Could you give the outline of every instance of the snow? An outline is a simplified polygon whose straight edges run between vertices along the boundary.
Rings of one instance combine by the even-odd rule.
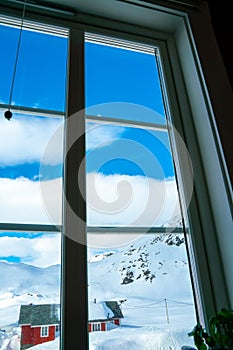
[[[89,320],[107,319],[109,315],[109,317],[113,317],[114,315],[110,309],[108,308],[104,302],[99,302],[89,301]]]
[[[93,251],[89,252],[89,299],[123,301],[120,305],[124,316],[121,327],[116,327],[106,332],[93,332],[89,334],[90,344],[90,350],[101,350],[128,349],[132,350],[179,349],[184,345],[194,346],[193,341],[187,334],[196,322],[191,285],[188,268],[185,246],[181,236],[161,234],[162,235],[144,235],[129,245],[114,251],[94,255]]]
[[[179,331],[174,331],[172,328],[165,330],[149,328],[150,327],[143,327],[140,329],[136,328],[129,330],[123,326],[110,332],[94,332],[90,334],[91,343],[90,346],[90,350],[117,350],[122,349],[129,350],[156,350],[154,349],[162,350],[169,349],[167,350],[180,349],[185,344],[186,338],[185,332]]]
[[[89,251],[89,294],[90,312],[89,319],[106,317],[106,312],[111,314],[111,310],[106,310],[103,301],[112,300],[118,301],[124,317],[120,327],[109,323],[106,332],[89,332],[89,339],[90,343],[89,350],[130,350],[166,350],[180,350],[183,345],[194,346],[193,341],[187,334],[193,327],[196,322],[191,286],[189,275],[185,246],[180,236],[176,235],[151,235],[147,234],[119,249],[102,251],[98,254]],[[19,350],[20,332],[18,325],[19,309],[21,304],[59,303],[60,283],[60,266],[56,265],[46,268],[37,268],[31,265],[0,262],[0,350]],[[59,337],[54,340],[31,348],[33,350],[59,350]]]
[[[98,300],[115,300],[135,297],[140,298],[142,297],[156,300],[168,298],[180,301],[188,301],[192,300],[191,282],[190,281],[186,254],[185,245],[167,244],[165,240],[169,242],[169,235],[145,235],[129,246],[124,247],[105,257],[101,260],[91,258],[89,266],[89,296],[92,301],[95,297]],[[127,278],[133,279],[133,283],[127,283]]]
[[[47,268],[40,268],[20,263],[12,263],[0,262],[0,278],[1,282],[0,289],[0,328],[9,329],[16,326],[18,321],[20,305],[32,303],[34,304],[51,303],[59,303],[60,281],[60,266],[58,265],[51,266]]]
[[[60,338],[57,338],[53,341],[52,341],[42,344],[37,345],[30,348],[30,350],[58,350],[59,348],[59,346]]]
[[[20,334],[17,334],[17,332],[12,332],[4,335],[0,335],[0,350],[19,350],[20,348]]]

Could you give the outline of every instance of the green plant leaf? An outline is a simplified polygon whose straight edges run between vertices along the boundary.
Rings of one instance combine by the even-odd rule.
[[[198,350],[207,350],[209,346],[211,348],[221,349],[225,348],[229,349],[233,349],[233,310],[228,310],[224,308],[209,320],[209,326],[210,334],[204,329],[200,323],[197,323],[193,330],[187,334],[194,337],[194,342]]]

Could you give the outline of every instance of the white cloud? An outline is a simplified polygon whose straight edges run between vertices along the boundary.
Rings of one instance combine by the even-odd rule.
[[[7,223],[26,223],[49,224],[61,224],[62,181],[61,178],[45,181],[34,181],[24,178],[10,179],[4,178],[0,178],[0,194],[1,198],[0,203],[0,221]],[[43,193],[44,197],[41,196],[41,186],[43,186]],[[46,202],[50,210],[50,213],[47,212]]]
[[[176,185],[174,180],[168,180],[164,181],[148,178],[141,176],[117,175],[104,175],[100,173],[89,173],[87,176],[87,205],[88,221],[89,225],[102,225],[161,226],[167,224],[173,217],[179,213]],[[1,222],[27,223],[52,223],[61,224],[62,196],[62,178],[45,181],[34,181],[24,178],[10,179],[0,178],[0,191],[1,195],[0,208],[0,218]]]
[[[132,226],[157,227],[166,226],[170,221],[177,222],[174,218],[180,217],[176,185],[174,179],[163,181],[139,176],[117,175],[104,175],[100,173],[89,173],[87,176],[87,211],[88,225],[101,226],[121,226],[125,227]],[[56,224],[60,225],[62,220],[62,179],[60,178],[47,181],[33,181],[25,178],[11,179],[6,179],[2,178],[0,181],[0,191],[2,199],[0,202],[0,221],[7,223],[19,223]],[[114,242],[114,246],[121,244],[125,244],[134,238],[125,236],[119,239],[118,235],[114,236],[104,237],[104,245],[110,247]],[[89,243],[93,246],[102,246],[103,240],[96,243],[94,235]]]
[[[18,164],[42,161],[47,164],[58,164],[62,162],[62,149],[63,145],[62,132],[62,119],[56,118],[28,116],[24,115],[13,115],[13,118],[9,121],[5,119],[1,112],[0,117],[0,138],[1,142],[0,153],[0,166],[13,166]],[[47,154],[44,156],[45,149]]]
[[[2,112],[0,112],[0,138],[1,142],[0,153],[0,166],[14,166],[19,164],[35,162],[40,162],[43,164],[49,164],[54,165],[62,163],[63,159],[63,122],[62,118],[40,117],[15,114],[10,122],[4,118]],[[103,125],[96,123],[87,122],[86,127],[87,150],[97,148],[104,147],[118,139],[122,134],[125,127],[107,125]]]
[[[138,226],[160,226],[168,224],[173,218],[179,214],[178,198],[175,180],[173,179],[163,181],[139,176],[117,175],[105,175],[98,173],[91,173],[87,175],[87,205],[88,221],[90,225],[100,225],[98,226],[109,225]]]
[[[118,175],[104,175],[100,173],[89,173],[87,176],[87,201],[88,223],[91,225],[106,225],[161,226],[167,224],[173,217],[179,213],[176,185],[174,180],[169,180],[163,181],[140,176]],[[45,181],[34,181],[24,178],[10,179],[0,178],[0,191],[1,195],[0,208],[0,219],[2,222],[27,223],[52,223],[61,224],[62,192],[62,178]]]
[[[173,179],[167,179],[164,181],[139,176],[117,175],[105,175],[98,173],[91,173],[87,175],[87,218],[89,226],[122,226],[126,229],[125,233],[107,234],[101,234],[99,235],[92,233],[88,235],[88,246],[95,249],[102,249],[104,248],[113,249],[127,245],[138,239],[145,233],[142,228],[140,233],[133,233],[127,234],[127,227],[157,227],[179,225],[180,217],[179,205],[175,180]]]
[[[20,258],[22,262],[36,266],[45,267],[61,263],[61,238],[60,234],[45,234],[42,236],[34,238],[16,237],[9,237],[6,232],[6,236],[0,237],[0,256],[3,257],[15,256]]]
[[[110,144],[120,138],[125,129],[125,128],[121,126],[102,124],[87,122],[86,127],[86,132],[87,150],[99,148],[104,147]]]

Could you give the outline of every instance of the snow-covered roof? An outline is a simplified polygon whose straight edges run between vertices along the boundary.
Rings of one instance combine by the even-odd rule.
[[[123,318],[123,315],[117,301],[104,301],[98,302],[94,301],[90,301],[89,304],[89,322],[92,321],[99,321],[117,318]]]
[[[19,322],[20,325],[24,325],[29,324],[32,326],[59,324],[60,322],[60,305],[58,304],[38,304],[36,305],[31,304],[27,305],[21,305],[20,309]]]

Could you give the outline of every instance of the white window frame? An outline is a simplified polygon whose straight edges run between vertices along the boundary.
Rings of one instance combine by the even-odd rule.
[[[189,7],[185,1],[154,1],[123,0],[114,2],[111,6],[104,6],[103,2],[94,3],[92,8],[87,8],[86,13],[74,18],[67,15],[57,15],[46,16],[46,11],[33,9],[27,11],[27,18],[70,27],[70,54],[69,67],[70,71],[67,116],[67,133],[72,136],[69,126],[69,116],[84,108],[84,95],[75,95],[75,91],[82,91],[84,86],[83,72],[76,64],[77,60],[83,62],[83,29],[106,35],[111,35],[156,45],[159,40],[164,67],[165,81],[171,112],[175,117],[173,123],[185,142],[191,156],[194,173],[194,192],[191,204],[188,209],[191,228],[188,239],[191,243],[190,252],[195,263],[203,314],[205,321],[222,307],[233,307],[233,291],[232,224],[231,208],[232,200],[232,190],[217,126],[216,119],[229,117],[228,113],[233,110],[232,93],[217,47],[206,4],[193,1]],[[61,350],[77,347],[81,350],[88,350],[87,321],[87,296],[85,292],[87,283],[85,245],[74,244],[65,234],[63,264],[63,301],[62,314],[63,324]],[[67,197],[79,211],[81,217],[85,218],[85,205],[80,192],[78,196],[79,206],[72,190],[77,179],[69,176],[72,162],[76,158],[77,152],[74,148],[66,159],[65,176],[65,189]],[[85,225],[75,222],[64,207],[64,232],[71,236],[85,241]],[[187,185],[187,175],[182,166],[182,157],[177,149],[180,172],[179,177],[184,189],[183,197],[185,202]],[[21,15],[19,5],[12,5],[8,8],[6,2],[0,1],[0,9],[3,13]],[[76,127],[85,130],[84,119],[78,119]],[[73,268],[75,268],[79,283],[74,285],[73,276]],[[77,345],[77,328],[82,335]],[[84,148],[85,138],[77,145]],[[75,324],[78,314],[78,326]],[[79,164],[83,157],[78,158]],[[69,252],[69,256],[64,252]]]
[[[47,325],[45,326],[41,326],[41,330],[40,335],[42,337],[48,337],[49,335],[49,326]]]
[[[92,326],[92,332],[99,331],[101,331],[101,323],[100,322],[98,323],[93,323]]]
[[[14,231],[19,232],[26,232],[35,233],[39,232],[45,234],[61,234],[62,230],[62,226],[59,224],[41,224],[39,221],[32,224],[23,223],[23,219],[21,223],[1,222],[0,225],[0,230],[10,232]],[[42,116],[54,118],[62,118],[64,121],[65,112],[58,111],[54,110],[37,109],[30,107],[26,106],[22,106],[12,105],[11,108],[12,112],[16,111],[17,113],[28,114],[33,117],[34,116]],[[57,36],[68,37],[68,32],[66,28],[59,28],[53,25],[40,25],[39,22],[30,21],[25,20],[23,28],[35,32],[43,32],[52,34]],[[22,21],[16,17],[12,17],[9,12],[9,15],[6,14],[0,15],[0,22],[3,24],[19,28]],[[45,326],[40,326],[40,337],[49,337],[49,325]],[[0,103],[0,110],[4,112],[9,106],[6,104]]]
[[[25,223],[21,219],[20,223],[10,222],[0,222],[0,231],[32,232],[55,233],[61,233],[63,227],[59,224],[41,224],[39,221],[31,224]],[[39,108],[35,108],[26,106],[19,106],[14,104],[9,107],[14,115],[14,112],[25,114],[33,118],[33,116],[42,116],[54,118],[60,118],[64,121],[65,114],[65,110],[64,112],[53,110],[48,110]],[[68,31],[66,28],[62,28],[52,25],[42,25],[39,23],[25,19],[23,26],[23,30],[43,33],[50,34],[63,37],[68,37]],[[2,15],[0,12],[0,23],[10,27],[20,28],[21,24],[21,20],[9,14],[4,14],[4,10]],[[0,110],[4,112],[9,108],[8,104],[0,103]]]

